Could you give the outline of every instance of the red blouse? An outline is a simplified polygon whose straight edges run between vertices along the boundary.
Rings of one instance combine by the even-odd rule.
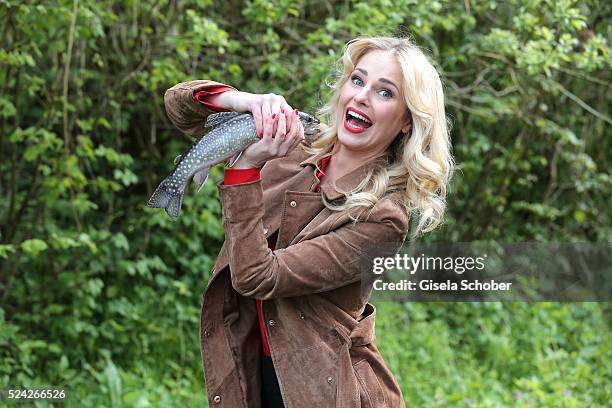
[[[207,100],[210,95],[214,95],[222,93],[231,90],[236,90],[232,87],[228,86],[224,86],[216,86],[210,87],[205,90],[197,92],[194,96],[197,101],[206,106],[214,110],[218,111],[227,112],[228,110],[217,105]]]
[[[238,184],[256,181],[260,179],[260,169],[233,169],[229,168],[225,170],[224,179],[224,184]],[[227,109],[222,108],[206,100],[207,96],[224,92],[234,88],[219,86],[213,87],[195,94],[195,98],[201,103],[212,109],[220,111],[227,111]],[[271,355],[265,332],[265,323],[263,319],[262,300],[256,298],[256,305],[258,317],[263,350],[265,356],[270,357]],[[331,155],[322,159],[320,166],[320,170],[316,172],[315,176],[320,182],[324,175],[324,171],[330,161]],[[275,231],[268,239],[268,246],[271,250],[275,249],[278,231]],[[316,185],[315,192],[320,192],[320,185]]]

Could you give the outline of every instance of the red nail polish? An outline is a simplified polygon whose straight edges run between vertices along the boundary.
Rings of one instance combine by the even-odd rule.
[[[275,119],[276,118],[276,114],[272,114],[272,119]]]
[[[284,109],[281,109],[281,113],[284,114]]]
[[[295,115],[298,115],[298,109],[295,109],[294,111]]]
[[[261,133],[260,131],[258,134],[259,139],[262,139],[263,135],[262,131]]]

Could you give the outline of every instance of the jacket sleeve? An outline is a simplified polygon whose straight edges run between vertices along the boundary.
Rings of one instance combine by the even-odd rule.
[[[395,254],[403,242],[408,229],[408,218],[404,209],[389,200],[380,200],[366,220],[357,223],[349,222],[326,234],[295,244],[283,249],[269,250],[264,232],[262,219],[264,215],[263,192],[260,180],[245,184],[219,185],[232,285],[237,292],[244,296],[262,299],[299,296],[332,290],[361,280],[368,254],[376,243],[393,243],[375,256],[390,256]]]
[[[182,132],[186,135],[200,137],[205,131],[205,125],[207,117],[211,114],[216,113],[216,111],[202,104],[195,98],[195,94],[210,88],[223,86],[233,87],[215,81],[207,80],[195,80],[177,84],[166,91],[164,97],[165,108],[170,121]]]

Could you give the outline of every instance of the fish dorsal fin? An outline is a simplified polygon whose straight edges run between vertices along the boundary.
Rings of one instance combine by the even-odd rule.
[[[209,115],[205,125],[207,127],[214,127],[235,118],[243,113],[237,112],[222,112],[214,114]]]

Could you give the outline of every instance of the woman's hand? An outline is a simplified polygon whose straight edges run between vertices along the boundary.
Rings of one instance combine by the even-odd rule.
[[[292,111],[293,119],[287,133],[286,128],[287,121],[284,114],[276,115],[272,114],[269,118],[263,117],[263,135],[260,141],[251,145],[244,150],[238,161],[234,163],[233,168],[240,169],[260,168],[269,160],[276,158],[285,156],[298,145],[304,138],[304,129],[302,124],[297,115],[297,111]]]
[[[261,167],[266,161],[278,157],[283,157],[300,143],[304,137],[304,130],[296,111],[288,104],[283,96],[272,94],[254,94],[238,91],[228,91],[218,96],[219,100],[212,101],[231,110],[241,112],[251,112],[254,118],[257,133],[262,140],[252,145],[244,151],[238,162],[234,163],[234,168],[248,168]]]
[[[288,132],[294,119],[298,121],[298,117],[293,113],[294,109],[288,104],[283,96],[272,94],[255,94],[238,91],[228,91],[218,96],[223,99],[223,104],[231,110],[239,112],[251,112],[254,118],[257,132],[260,137],[265,130],[265,126],[275,127],[272,116],[278,117],[280,114],[285,116],[286,132]]]

